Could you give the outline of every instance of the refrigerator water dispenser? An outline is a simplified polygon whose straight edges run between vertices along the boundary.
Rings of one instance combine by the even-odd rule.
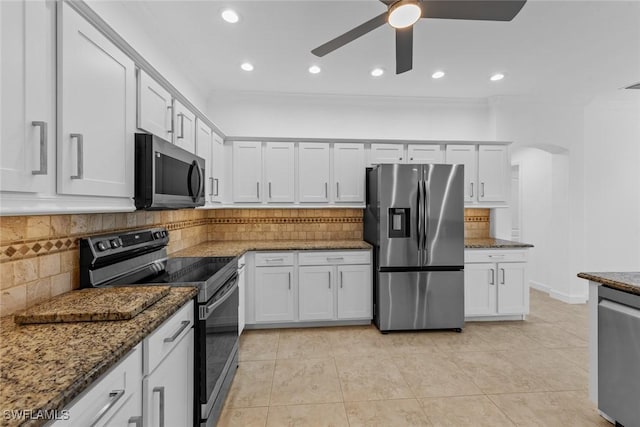
[[[410,208],[389,208],[389,238],[406,238],[410,237],[409,221],[410,215]]]

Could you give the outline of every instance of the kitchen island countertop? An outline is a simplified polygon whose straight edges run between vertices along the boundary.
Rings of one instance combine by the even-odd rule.
[[[640,295],[640,272],[580,272],[577,276],[584,279],[599,283],[606,286],[626,292]]]
[[[26,411],[35,414],[64,409],[84,390],[105,373],[151,332],[197,294],[198,290],[194,287],[171,287],[169,294],[130,320],[16,325],[12,316],[0,317],[0,400],[3,411]],[[5,415],[0,421],[1,426],[41,426],[48,420],[19,418],[7,420]]]

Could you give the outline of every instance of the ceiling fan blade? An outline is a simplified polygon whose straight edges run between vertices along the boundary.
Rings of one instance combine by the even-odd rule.
[[[379,0],[383,3],[388,6],[389,6],[397,1],[398,0]]]
[[[396,74],[400,74],[412,69],[413,45],[413,26],[401,29],[396,29]]]
[[[387,11],[370,20],[332,40],[310,51],[316,56],[321,57],[343,46],[356,39],[381,26],[387,22]]]
[[[422,14],[422,18],[456,19],[467,20],[509,21],[511,21],[518,14],[526,2],[526,0],[424,0],[421,2]]]

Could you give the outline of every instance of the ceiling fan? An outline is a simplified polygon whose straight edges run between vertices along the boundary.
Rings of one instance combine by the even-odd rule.
[[[421,18],[499,21],[510,21],[517,15],[527,0],[379,0],[388,7],[387,11],[311,51],[315,56],[322,57],[354,40],[387,23],[396,29],[396,74],[400,74],[412,69],[413,51],[413,25]]]

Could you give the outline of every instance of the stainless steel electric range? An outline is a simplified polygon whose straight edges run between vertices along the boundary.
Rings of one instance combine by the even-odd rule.
[[[166,249],[169,239],[169,233],[164,227],[93,236],[80,240],[80,284],[82,288],[157,284],[177,286],[198,286],[195,326],[195,379],[194,426],[212,426],[216,424],[238,365],[238,310],[239,298],[237,270],[237,257],[208,257],[168,258]]]

